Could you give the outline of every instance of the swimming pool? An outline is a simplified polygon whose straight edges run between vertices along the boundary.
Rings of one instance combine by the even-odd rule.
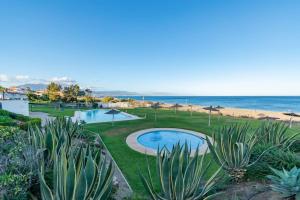
[[[136,132],[128,136],[126,140],[127,144],[133,149],[142,153],[150,154],[151,155],[155,155],[158,148],[162,148],[164,147],[168,149],[168,150],[172,150],[173,145],[177,144],[179,142],[182,146],[186,141],[191,150],[195,152],[195,151],[199,145],[199,153],[201,154],[205,152],[207,148],[207,143],[205,139],[205,135],[197,132],[183,129],[165,128],[155,128],[153,129],[148,129]]]
[[[112,120],[117,121],[122,121],[131,120],[140,119],[140,118],[134,115],[129,114],[124,112],[120,112],[120,113],[114,115],[114,119],[113,120],[113,115],[108,114],[104,114],[110,110],[108,109],[94,109],[96,110],[79,111],[75,111],[73,119],[73,121],[84,121],[87,123],[92,123],[107,122],[111,122]]]

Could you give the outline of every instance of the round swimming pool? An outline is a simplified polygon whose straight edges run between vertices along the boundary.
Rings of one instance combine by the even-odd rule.
[[[138,143],[139,143],[144,146],[155,150],[159,147],[160,148],[166,147],[169,150],[171,150],[173,146],[179,142],[182,146],[186,141],[190,148],[192,149],[196,149],[198,145],[199,146],[203,145],[204,143],[204,139],[190,133],[184,132],[186,131],[168,130],[157,130],[155,131],[150,131],[141,135],[137,138]]]
[[[205,139],[205,135],[200,133],[188,130],[181,129],[167,128],[155,128],[153,129],[148,129],[139,131],[132,134],[127,137],[126,141],[129,146],[133,149],[142,153],[150,154],[151,155],[155,155],[158,148],[162,148],[164,147],[171,151],[173,146],[179,142],[182,146],[186,142],[193,152],[198,146],[201,154],[205,152],[207,148],[207,144]]]

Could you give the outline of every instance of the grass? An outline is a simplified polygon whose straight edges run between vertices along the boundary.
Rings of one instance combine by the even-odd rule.
[[[111,123],[98,123],[85,125],[85,129],[99,134],[128,181],[134,191],[136,199],[141,199],[145,197],[145,192],[139,176],[139,172],[144,173],[146,172],[147,160],[148,159],[152,173],[155,174],[156,167],[155,164],[155,157],[151,156],[146,156],[133,150],[126,145],[126,137],[130,134],[136,131],[149,128],[157,128],[161,127],[189,129],[203,133],[210,136],[214,130],[222,126],[237,123],[248,123],[253,127],[258,127],[261,122],[257,120],[237,118],[225,116],[212,116],[211,123],[212,121],[212,126],[208,128],[208,115],[205,113],[194,113],[191,117],[189,112],[178,111],[176,115],[173,110],[157,110],[157,121],[154,120],[154,112],[152,109],[142,108],[136,109],[129,109],[128,113],[140,116],[141,117],[147,116],[147,118],[138,120],[114,122],[116,124],[112,127]],[[60,116],[64,115],[71,116],[75,109],[66,109],[63,111],[55,110],[52,108],[41,107],[39,108],[34,108],[33,111],[47,112],[53,116]],[[294,133],[300,130],[299,124],[288,130],[290,133]],[[212,163],[209,173],[213,173],[218,167],[215,163]]]
[[[70,116],[74,116],[74,112],[77,110],[85,110],[83,109],[65,108],[56,108],[47,104],[41,105],[43,104],[30,104],[30,111],[33,112],[43,112],[47,113],[51,116],[56,117]]]

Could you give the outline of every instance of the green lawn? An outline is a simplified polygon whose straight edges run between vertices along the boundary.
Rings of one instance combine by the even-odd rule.
[[[175,115],[174,111],[170,110],[157,110],[157,121],[154,120],[154,111],[151,109],[140,109],[129,109],[128,113],[143,117],[147,114],[147,119],[143,119],[131,121],[127,121],[115,122],[115,124],[112,128],[111,123],[105,123],[89,124],[85,125],[86,129],[99,134],[102,138],[107,147],[121,169],[134,191],[137,199],[141,199],[146,194],[140,180],[139,171],[145,173],[147,164],[145,155],[137,152],[129,148],[126,143],[126,137],[130,134],[141,129],[165,127],[180,128],[192,130],[204,133],[210,136],[213,130],[221,126],[236,123],[248,122],[251,126],[255,127],[259,126],[260,121],[251,119],[245,119],[222,116],[223,117],[216,116],[212,116],[212,126],[208,128],[208,115],[205,113],[194,113],[192,117],[191,117],[189,112],[179,112]],[[74,112],[74,109],[60,111],[47,108],[39,108],[38,111],[47,112],[55,116],[64,114],[70,116],[70,114]],[[155,157],[151,156],[147,156],[153,172],[155,171]],[[293,133],[300,130],[300,126],[298,125],[289,130],[289,132]],[[210,169],[210,173],[212,173],[218,168],[214,162]]]
[[[42,105],[40,104],[30,104],[30,111],[33,112],[43,112],[47,113],[51,116],[57,117],[68,116],[73,116],[75,111],[78,110],[85,110],[83,109],[65,108],[61,108],[59,109],[52,106],[49,106],[49,104]]]

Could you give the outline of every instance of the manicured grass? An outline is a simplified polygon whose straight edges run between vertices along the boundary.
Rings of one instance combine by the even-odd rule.
[[[39,104],[31,104],[30,107],[30,111],[33,112],[43,112],[47,113],[51,116],[57,117],[68,116],[74,116],[74,112],[77,110],[85,110],[83,109],[65,108],[61,108],[59,109],[52,106],[50,106],[47,104],[43,105]]]
[[[189,112],[177,112],[177,115],[171,110],[157,110],[157,121],[154,120],[154,109],[144,109],[141,108],[137,109],[128,109],[128,113],[140,116],[141,117],[147,116],[147,118],[138,120],[115,122],[114,126],[109,123],[103,123],[89,124],[85,125],[86,129],[99,134],[128,181],[135,193],[135,199],[143,199],[145,196],[145,191],[139,177],[139,172],[145,174],[147,167],[147,158],[150,165],[151,172],[155,175],[156,166],[155,165],[155,157],[151,156],[146,156],[133,150],[126,145],[126,137],[130,134],[136,131],[149,128],[157,128],[162,127],[187,129],[197,131],[209,135],[211,135],[214,130],[222,126],[237,123],[248,123],[253,127],[258,127],[261,122],[257,120],[236,118],[224,116],[212,116],[212,126],[208,128],[208,114],[204,113],[194,113],[191,117]],[[75,109],[67,109],[63,111],[55,110],[52,108],[39,108],[38,111],[47,112],[55,116],[67,115],[68,116],[73,115]],[[300,132],[300,126],[296,125],[291,129],[289,129],[289,133]],[[218,167],[213,161],[209,173],[213,173]]]
[[[260,122],[256,120],[243,119],[237,118],[212,116],[212,126],[208,128],[208,115],[205,113],[196,113],[191,117],[188,112],[179,112],[175,115],[174,111],[166,110],[157,110],[157,121],[154,120],[154,111],[151,109],[134,109],[132,110],[128,110],[130,114],[138,115],[142,117],[147,115],[147,119],[131,121],[116,122],[113,128],[110,123],[94,124],[90,124],[86,125],[86,129],[99,133],[112,155],[116,161],[132,187],[138,197],[141,198],[145,192],[140,180],[138,172],[146,173],[146,156],[135,151],[129,148],[126,143],[126,137],[130,134],[136,131],[149,128],[167,127],[188,129],[204,133],[211,136],[212,131],[221,126],[236,123],[248,122],[254,127],[259,126]],[[156,169],[155,162],[155,158],[152,156],[147,156],[149,163],[150,163],[152,172],[154,173]],[[218,167],[214,162],[210,169],[210,173],[213,173]],[[296,131],[299,128],[293,128],[292,132]]]

